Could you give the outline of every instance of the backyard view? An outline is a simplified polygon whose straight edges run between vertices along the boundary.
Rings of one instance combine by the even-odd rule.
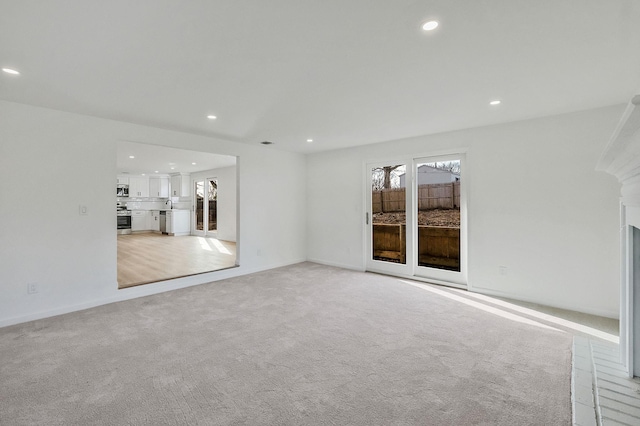
[[[417,197],[416,204],[417,234],[418,266],[456,271],[460,271],[460,161],[455,161],[424,163],[419,163],[414,171],[417,187]],[[406,199],[407,193],[406,178],[406,165],[391,165],[372,169],[372,195],[373,259],[382,261],[406,264]]]
[[[203,230],[214,231],[217,229],[217,181],[214,179],[206,179],[208,180],[195,182],[195,202],[196,230],[203,231]]]

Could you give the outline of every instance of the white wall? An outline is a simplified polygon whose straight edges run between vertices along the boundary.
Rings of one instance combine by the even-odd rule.
[[[220,168],[191,174],[192,181],[202,180],[209,178],[216,178],[218,183],[217,202],[217,239],[236,242],[236,188],[237,184],[236,173],[237,169],[234,165],[230,167]]]
[[[618,185],[613,177],[593,171],[597,160],[624,107],[613,107],[560,116],[441,134],[305,156],[250,145],[0,101],[0,326],[288,264],[308,259],[358,269],[364,269],[363,236],[363,162],[410,154],[420,155],[457,148],[467,149],[469,197],[469,285],[474,290],[614,317],[618,314]],[[238,232],[240,268],[117,291],[116,274],[116,244],[113,184],[115,173],[116,143],[118,139],[238,156],[239,215]],[[39,283],[39,294],[27,295],[28,282]],[[89,207],[87,217],[77,214],[80,203]],[[508,276],[498,275],[498,265],[508,266]]]
[[[308,260],[364,270],[364,162],[380,161],[406,155],[420,156],[453,149],[467,150],[466,161],[469,194],[468,247],[468,287],[475,291],[612,317],[618,317],[619,278],[618,205],[619,186],[613,177],[595,171],[595,165],[625,106],[618,106],[565,115],[421,137],[310,155],[307,159]],[[499,276],[499,265],[507,266],[507,276]]]
[[[0,101],[0,326],[139,296],[302,261],[306,258],[306,230],[305,175],[306,161],[303,155],[276,151],[273,147],[255,146],[206,137]],[[157,284],[117,290],[116,273],[116,220],[114,209],[114,177],[116,173],[116,143],[118,139],[238,156],[240,207],[238,229],[240,267]],[[27,295],[28,282],[38,282],[38,294]],[[79,204],[88,206],[88,216],[79,216]]]

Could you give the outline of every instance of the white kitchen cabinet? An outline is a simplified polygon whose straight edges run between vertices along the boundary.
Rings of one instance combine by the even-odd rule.
[[[117,178],[117,184],[120,185],[128,185],[129,183],[129,177],[125,177],[119,176]]]
[[[147,220],[148,212],[143,210],[135,210],[131,212],[131,228],[132,232],[144,231],[148,230],[147,224]]]
[[[155,210],[150,212],[150,222],[149,229],[154,232],[159,232],[160,230],[160,222],[159,211]]]
[[[171,197],[189,197],[191,192],[190,190],[191,185],[190,176],[189,174],[175,174],[171,176]]]
[[[149,197],[149,179],[146,177],[129,177],[129,197]]]
[[[190,210],[168,210],[166,213],[166,219],[167,233],[173,236],[190,235]]]
[[[165,198],[169,197],[169,179],[165,177],[149,177],[149,197],[156,197]]]

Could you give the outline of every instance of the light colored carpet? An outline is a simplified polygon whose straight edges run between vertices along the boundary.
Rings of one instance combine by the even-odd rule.
[[[355,272],[309,263],[301,264],[0,329],[0,423],[10,425],[164,424],[365,425],[417,424],[438,425],[570,425],[570,359],[571,335],[510,320],[388,277]]]

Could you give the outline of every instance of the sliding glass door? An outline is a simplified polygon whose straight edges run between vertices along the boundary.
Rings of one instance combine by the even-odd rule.
[[[366,216],[367,270],[397,275],[418,277],[455,285],[466,285],[466,194],[463,179],[464,155],[457,155],[415,158],[379,163],[368,164],[366,168],[367,182],[367,209]]]

